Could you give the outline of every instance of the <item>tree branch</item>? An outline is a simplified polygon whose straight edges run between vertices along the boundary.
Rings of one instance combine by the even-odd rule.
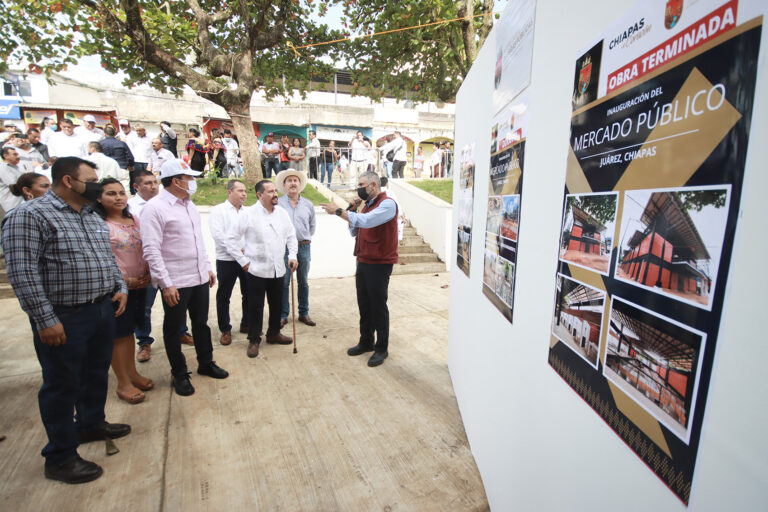
[[[274,27],[268,31],[260,33],[256,39],[254,46],[256,52],[262,50],[275,46],[284,37],[286,23],[289,15],[291,0],[280,0],[280,12]]]

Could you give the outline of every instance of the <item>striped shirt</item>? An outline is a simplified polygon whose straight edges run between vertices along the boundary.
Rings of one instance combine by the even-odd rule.
[[[53,326],[60,321],[52,308],[57,305],[71,306],[85,303],[105,295],[119,292],[127,294],[127,288],[113,256],[107,224],[88,205],[78,212],[50,189],[42,198],[26,202],[16,208],[5,220],[2,232],[2,243],[6,258],[9,281],[13,287],[23,310],[30,316],[38,330]]]

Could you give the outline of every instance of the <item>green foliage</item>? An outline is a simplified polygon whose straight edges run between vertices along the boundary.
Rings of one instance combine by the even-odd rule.
[[[408,183],[421,189],[450,204],[452,204],[453,194],[453,179],[429,179],[427,180],[410,180]]]
[[[125,73],[124,86],[147,84],[160,91],[180,94],[183,86],[188,85],[202,96],[224,107],[247,104],[254,89],[263,89],[269,99],[285,94],[284,83],[288,88],[297,87],[304,95],[311,76],[330,76],[331,67],[320,59],[328,47],[303,50],[297,58],[287,45],[288,40],[295,45],[326,40],[337,35],[326,26],[312,23],[309,15],[325,7],[314,7],[311,0],[170,0],[163,3],[156,0],[6,0],[0,3],[0,73],[22,63],[31,72],[49,75],[53,71],[61,71],[84,55],[100,55],[105,70]]]
[[[715,209],[725,206],[726,194],[726,190],[701,190],[699,191],[692,191],[678,192],[677,194],[682,203],[683,209],[686,211],[694,210],[700,212],[704,207],[712,205]]]
[[[194,204],[201,206],[212,206],[225,202],[228,197],[226,187],[227,179],[216,178],[212,176],[207,178],[198,179],[198,189],[193,199]],[[311,201],[315,206],[329,201],[311,186],[307,185],[301,195]],[[258,199],[253,187],[246,184],[248,195],[245,205],[249,206],[255,203]]]
[[[602,224],[606,224],[612,222],[615,218],[616,212],[617,196],[614,194],[601,194],[599,195],[577,196],[570,196],[567,200],[566,210],[570,209],[572,206],[576,206]]]
[[[354,82],[353,93],[377,99],[385,92],[399,99],[407,98],[416,101],[452,101],[493,24],[492,16],[488,15],[470,20],[441,24],[372,37],[364,37],[342,44],[339,48],[349,63]],[[483,13],[492,13],[494,0],[405,0],[394,2],[387,0],[328,0],[336,4],[344,4],[345,12],[342,21],[349,30],[348,34],[365,35]]]

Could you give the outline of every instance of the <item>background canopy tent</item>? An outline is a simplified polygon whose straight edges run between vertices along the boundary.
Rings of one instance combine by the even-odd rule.
[[[308,137],[308,128],[305,126],[301,126],[281,125],[265,123],[260,123],[261,140],[263,141],[266,136],[270,132],[274,134],[276,140],[279,140],[282,135],[287,135],[291,140],[295,137],[302,139],[302,147],[304,142]]]

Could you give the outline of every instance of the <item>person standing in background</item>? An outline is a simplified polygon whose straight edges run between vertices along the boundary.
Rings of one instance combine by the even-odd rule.
[[[418,146],[416,150],[416,154],[414,158],[413,172],[415,178],[420,178],[424,167],[424,163],[425,159],[422,147]]]
[[[172,154],[174,158],[178,158],[177,149],[177,136],[176,132],[172,129],[170,125],[166,120],[160,123],[161,134],[160,137],[162,143],[162,147],[167,150]],[[159,173],[159,168],[155,171]]]
[[[307,146],[306,155],[308,159],[308,164],[309,178],[317,180],[318,178],[318,167],[321,165],[320,160],[320,141],[317,139],[315,130],[309,130],[309,139],[310,141]],[[302,165],[295,170],[303,171],[303,159],[302,161]]]
[[[349,165],[349,173],[346,182],[353,188],[357,182],[358,177],[367,171],[369,155],[369,148],[364,140],[363,134],[361,131],[357,131],[355,138],[350,141],[349,146],[351,151]]]

